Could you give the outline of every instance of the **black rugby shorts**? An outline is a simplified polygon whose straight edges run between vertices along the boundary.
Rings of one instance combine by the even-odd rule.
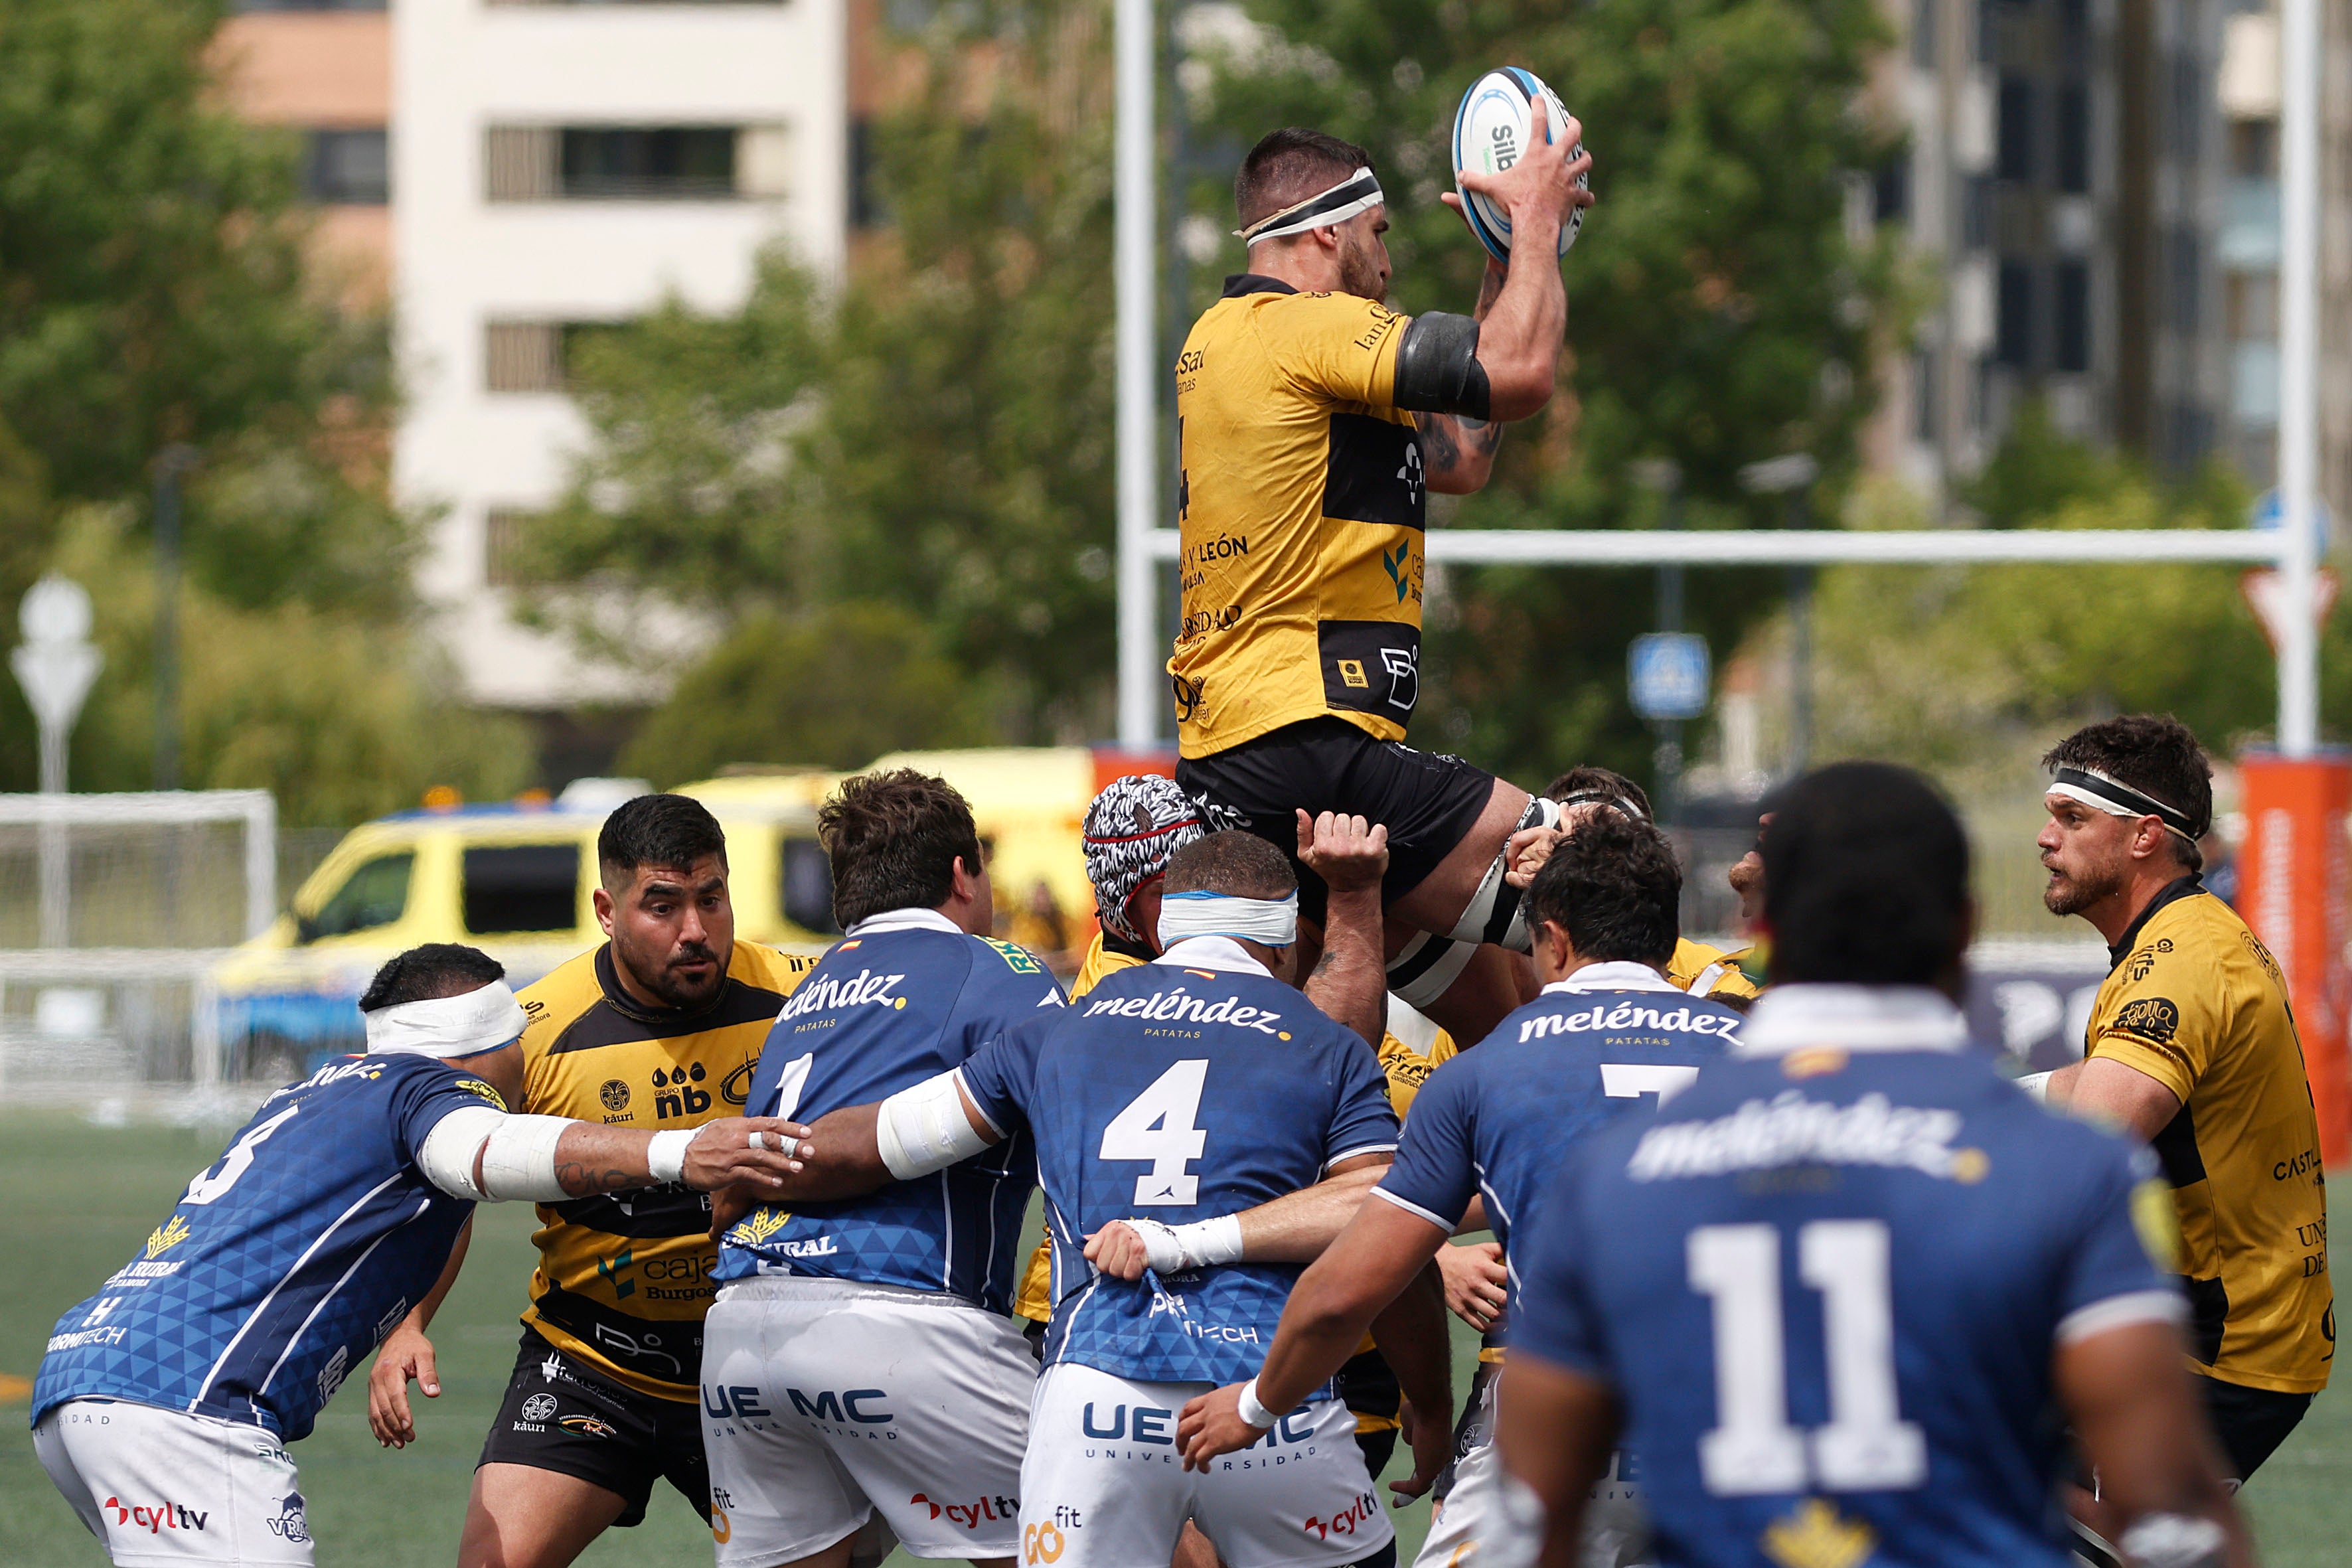
[[[1391,904],[1414,889],[1471,832],[1491,796],[1495,776],[1451,755],[1420,752],[1398,742],[1380,741],[1344,719],[1323,717],[1296,722],[1204,758],[1179,760],[1175,776],[1181,787],[1202,803],[1211,827],[1244,829],[1270,842],[1288,858],[1299,879],[1302,914],[1320,926],[1325,917],[1326,887],[1297,860],[1295,810],[1354,814],[1388,828],[1390,860],[1382,886],[1383,904]]]
[[[625,1500],[616,1526],[632,1527],[643,1522],[656,1480],[667,1479],[707,1522],[711,1495],[698,1404],[646,1395],[611,1379],[525,1326],[512,1378],[477,1464],[514,1464],[574,1477],[618,1494]]]

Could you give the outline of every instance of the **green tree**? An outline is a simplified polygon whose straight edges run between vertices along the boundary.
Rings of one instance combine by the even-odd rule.
[[[1739,491],[1740,466],[1797,449],[1823,463],[1822,510],[1831,510],[1852,471],[1871,356],[1898,328],[1902,293],[1892,235],[1849,237],[1847,205],[1860,178],[1895,151],[1856,109],[1865,67],[1888,35],[1871,0],[1603,0],[1570,7],[1513,0],[1245,0],[1265,37],[1223,56],[1195,110],[1238,149],[1277,124],[1314,124],[1371,150],[1389,194],[1394,296],[1402,310],[1468,309],[1485,255],[1438,195],[1451,185],[1450,129],[1459,96],[1485,68],[1519,63],[1544,76],[1582,121],[1599,200],[1567,260],[1570,345],[1559,393],[1544,414],[1512,432],[1496,482],[1447,520],[1477,528],[1651,526],[1657,510],[1627,473],[1636,458],[1671,458],[1684,474],[1688,527],[1777,526],[1779,514]],[[1625,642],[1651,625],[1647,575],[1549,569],[1452,573],[1449,605],[1432,605],[1422,730],[1530,784],[1575,761],[1598,760],[1646,774],[1648,746],[1624,703]],[[1691,614],[1721,649],[1780,597],[1778,574],[1700,573],[1691,578]],[[1230,227],[1230,190],[1203,179],[1190,193],[1194,209]],[[1239,270],[1242,247],[1227,241],[1223,259]]]
[[[535,563],[552,583],[616,581],[730,617],[780,616],[777,626],[727,645],[685,683],[744,679],[743,658],[785,653],[783,631],[834,604],[887,602],[909,615],[917,656],[937,655],[965,674],[966,734],[1035,739],[1107,729],[1110,624],[1106,566],[1111,518],[1107,64],[1101,8],[1088,0],[1020,0],[938,26],[923,41],[924,89],[876,126],[877,190],[893,226],[838,289],[820,288],[784,254],[769,255],[741,310],[707,318],[673,304],[583,349],[577,384],[595,441],[569,499],[537,531]],[[589,599],[547,612],[619,652]],[[797,743],[806,754],[838,752],[838,737],[810,734]],[[759,678],[778,688],[799,679],[788,658]]]
[[[514,726],[457,716],[446,675],[406,626],[420,528],[389,504],[385,464],[394,395],[385,320],[343,307],[308,261],[312,220],[299,200],[294,134],[245,124],[226,110],[206,58],[224,9],[221,0],[0,0],[0,626],[12,634],[15,605],[34,576],[56,565],[93,589],[109,660],[75,739],[73,779],[80,788],[146,787],[152,777],[150,510],[154,457],[170,443],[194,448],[183,522],[183,774],[188,784],[269,784],[289,823],[335,823],[412,801],[423,783],[510,788],[528,755]],[[0,694],[0,788],[30,788],[36,756],[30,716],[10,680]]]
[[[190,584],[181,602],[181,746],[187,788],[270,788],[285,826],[339,826],[415,805],[431,784],[453,784],[468,799],[503,799],[530,781],[530,740],[517,720],[463,707],[445,658],[423,632],[289,599],[261,607],[244,605]],[[84,507],[67,512],[49,563],[91,591],[96,613],[92,636],[107,660],[74,733],[70,762],[73,787],[85,791],[147,788],[153,735],[153,578],[152,556],[129,509]]]
[[[789,620],[761,611],[747,616],[726,640],[682,677],[669,700],[648,720],[621,756],[622,771],[671,784],[712,775],[730,763],[807,763],[842,771],[860,766],[891,751],[986,743],[992,737],[992,714],[973,703],[973,684],[956,665],[931,651],[921,623],[898,606],[866,603],[837,605]]]

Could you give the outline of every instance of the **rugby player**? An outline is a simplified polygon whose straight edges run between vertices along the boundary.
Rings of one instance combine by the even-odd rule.
[[[673,1184],[625,1197],[599,1194],[541,1205],[536,1268],[512,1376],[478,1459],[460,1545],[460,1568],[563,1568],[607,1528],[641,1523],[656,1481],[666,1480],[704,1518],[709,1497],[696,1404],[704,1315],[714,1289],[709,1199]],[[769,1024],[814,962],[735,938],[724,832],[702,804],[681,795],[644,795],[614,809],[599,831],[593,907],[607,942],[566,963],[523,992],[524,1110],[618,1126],[685,1129],[740,1111]],[[425,1328],[462,1259],[386,1345],[371,1377],[371,1420],[380,1440],[397,1445],[415,1438],[405,1384],[414,1376],[432,1396],[438,1384]],[[562,1414],[553,1421],[531,1416],[552,1398]]]
[[[1760,992],[1746,966],[1756,959],[1752,946],[1734,951],[1721,950],[1678,934],[1673,956],[1664,967],[1664,976],[1679,989],[1744,1009]],[[1544,796],[1562,806],[1561,829],[1571,828],[1582,814],[1611,806],[1643,823],[1654,820],[1649,796],[1633,780],[1606,768],[1588,764],[1568,770],[1545,788]],[[1532,828],[1513,836],[1514,879],[1524,864],[1522,847],[1543,836],[1545,829]]]
[[[1167,864],[1175,852],[1207,833],[1197,805],[1168,776],[1146,774],[1116,778],[1092,802],[1081,828],[1087,872],[1096,892],[1098,930],[1072,987],[1073,1001],[1083,998],[1105,975],[1158,957],[1157,926]],[[1326,880],[1329,931],[1324,957],[1303,987],[1311,1001],[1336,1016],[1362,1010],[1354,1000],[1367,978],[1378,987],[1379,877],[1359,886],[1315,847],[1318,826],[1335,851],[1336,819],[1311,825],[1300,814],[1298,857]],[[1337,1376],[1340,1394],[1357,1422],[1356,1438],[1373,1477],[1385,1470],[1402,1430],[1402,1389],[1392,1370],[1368,1342]],[[1432,1071],[1456,1053],[1451,1037],[1434,1028],[1423,1049],[1409,1045],[1391,1027],[1383,1027],[1376,1042],[1392,1107],[1402,1119]],[[1015,1296],[1015,1312],[1041,1337],[1051,1316],[1051,1228],[1046,1229],[1031,1257]],[[1479,1300],[1495,1289],[1490,1276],[1500,1272],[1479,1247],[1465,1247],[1445,1254],[1441,1261],[1449,1302]],[[1345,961],[1354,930],[1368,933],[1370,973],[1359,973]],[[1349,835],[1370,837],[1364,824],[1350,822]],[[1390,1025],[1400,1022],[1391,998]]]
[[[1789,785],[1762,839],[1772,986],[1748,1016],[1734,1053],[1651,1118],[1622,1121],[1580,1142],[1514,1252],[1521,1286],[1510,1360],[1497,1400],[1497,1447],[1521,1519],[1545,1524],[1540,1560],[1550,1568],[1577,1563],[1579,1519],[1621,1429],[1640,1464],[1662,1563],[1673,1568],[1879,1562],[1929,1568],[2069,1568],[2070,1554],[2053,1492],[2065,1457],[2053,1409],[2072,1423],[2125,1521],[2126,1553],[2172,1568],[2250,1563],[2249,1550],[2180,1358],[2183,1301],[2156,1257],[2172,1245],[2169,1210],[2147,1151],[2040,1108],[1970,1047],[1958,1003],[1973,920],[1964,828],[1924,779],[1885,764],[1846,763]]]
[[[845,1563],[888,1532],[916,1556],[1008,1563],[1017,1548],[1016,1499],[1036,1363],[1009,1315],[1012,1277],[1032,1177],[1025,1142],[950,1170],[845,1200],[755,1207],[723,1231],[717,1277],[724,1285],[710,1312],[703,1411],[719,1564]],[[845,933],[776,1018],[751,1087],[751,1104],[792,1104],[800,1119],[884,1097],[951,1069],[1011,1026],[1064,1004],[1059,985],[1027,950],[992,938],[993,894],[969,804],[944,780],[900,769],[848,779],[820,810],[820,835],[833,868],[835,919]]]
[[[1506,1247],[1531,1223],[1566,1148],[1627,1110],[1655,1105],[1685,1087],[1735,1039],[1740,1015],[1728,1005],[1685,996],[1662,973],[1675,942],[1682,879],[1671,847],[1650,824],[1623,810],[1598,810],[1558,847],[1528,892],[1542,995],[1509,1016],[1492,1037],[1434,1074],[1405,1124],[1400,1152],[1350,1226],[1298,1281],[1252,1392],[1265,1409],[1285,1409],[1331,1374],[1371,1318],[1396,1298],[1483,1199],[1483,1217]],[[1483,1384],[1457,1440],[1454,1482],[1419,1561],[1439,1566],[1468,1559],[1489,1531],[1500,1494],[1490,1446],[1491,1384]],[[1192,1402],[1180,1424],[1187,1463],[1198,1466],[1258,1441],[1264,1431],[1240,1415],[1243,1389],[1230,1386]],[[1611,1567],[1636,1560],[1644,1536],[1627,1479],[1600,1489],[1610,1521],[1586,1560]]]
[[[38,1373],[32,1408],[36,1454],[60,1491],[117,1563],[310,1564],[314,1556],[304,1497],[286,1447],[304,1437],[347,1373],[439,1275],[477,1201],[577,1198],[680,1182],[700,1190],[789,1172],[792,1123],[728,1118],[690,1132],[614,1128],[504,1110],[522,1091],[522,1060],[513,1047],[526,1019],[495,961],[470,947],[434,943],[399,954],[379,971],[361,999],[368,1047],[271,1094],[216,1161],[196,1174],[137,1257],[58,1322]]]
[[[1166,949],[1155,962],[1110,975],[1080,1007],[1021,1024],[961,1065],[887,1100],[824,1117],[802,1150],[811,1163],[786,1194],[922,1175],[1032,1137],[1055,1244],[1055,1303],[1018,1493],[1024,1563],[1122,1568],[1162,1562],[1191,1518],[1232,1568],[1393,1563],[1392,1531],[1349,1436],[1353,1421],[1327,1387],[1272,1418],[1265,1449],[1197,1477],[1174,1462],[1176,1415],[1190,1395],[1255,1369],[1295,1275],[1345,1223],[1280,1232],[1252,1221],[1326,1173],[1370,1173],[1389,1162],[1397,1128],[1375,1059],[1362,1044],[1286,984],[1297,936],[1297,882],[1285,858],[1254,836],[1219,831],[1184,848],[1170,863],[1158,933]],[[1437,1440],[1416,1447],[1426,1471],[1442,1460],[1450,1405],[1439,1297],[1430,1288],[1403,1297],[1379,1331]]]
[[[1501,856],[1509,833],[1551,816],[1522,791],[1454,758],[1414,752],[1401,744],[1417,699],[1427,492],[1470,493],[1486,483],[1504,423],[1535,415],[1554,389],[1566,313],[1557,245],[1564,218],[1592,198],[1575,183],[1591,167],[1571,119],[1551,142],[1539,131],[1508,173],[1459,178],[1510,212],[1515,267],[1489,264],[1475,313],[1402,317],[1386,309],[1385,199],[1363,149],[1316,131],[1277,130],[1246,154],[1234,192],[1250,263],[1192,327],[1178,363],[1181,622],[1169,665],[1180,731],[1179,782],[1209,810],[1211,826],[1251,830],[1290,855],[1294,808],[1358,815],[1390,828],[1391,987],[1468,1046],[1533,991],[1526,962],[1478,944],[1529,945]],[[1319,925],[1322,889],[1302,876],[1303,914]]]
[[[2330,1373],[2334,1328],[2325,1237],[2326,1211],[2315,1112],[2285,984],[2271,953],[2228,905],[2201,887],[2199,843],[2211,826],[2210,764],[2192,734],[2172,718],[2122,716],[2079,730],[2048,753],[2050,819],[2037,839],[2050,874],[2044,901],[2054,915],[2081,915],[2108,942],[2112,969],[2094,1000],[2082,1061],[2043,1079],[2051,1102],[2123,1125],[2153,1146],[2170,1187],[2184,1245],[2180,1266],[2191,1310],[2190,1363],[2234,1479],[2250,1478],[2300,1421]]]

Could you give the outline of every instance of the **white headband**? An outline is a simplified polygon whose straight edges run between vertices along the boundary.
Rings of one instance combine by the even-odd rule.
[[[1275,949],[1288,946],[1297,942],[1298,899],[1296,890],[1278,900],[1252,899],[1199,890],[1163,895],[1158,934],[1163,949],[1192,937],[1224,936],[1252,941]]]
[[[2171,833],[2192,844],[2196,842],[2192,820],[2177,808],[2100,770],[2063,765],[2054,770],[2054,778],[2044,793],[2071,799],[2107,815],[2129,818],[2153,815]]]
[[[363,1014],[368,1054],[407,1054],[438,1058],[464,1057],[497,1049],[519,1038],[529,1020],[508,984],[499,980],[463,994],[394,1005]]]
[[[1368,168],[1360,168],[1345,179],[1318,194],[1271,215],[1244,228],[1232,231],[1250,247],[1264,240],[1287,237],[1341,223],[1384,202],[1384,195],[1374,174]]]

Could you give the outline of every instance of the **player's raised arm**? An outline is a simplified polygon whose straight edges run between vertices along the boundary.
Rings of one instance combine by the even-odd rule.
[[[1591,155],[1580,151],[1582,127],[1570,116],[1556,138],[1546,136],[1547,105],[1539,96],[1531,105],[1528,149],[1509,170],[1495,174],[1463,170],[1456,176],[1463,187],[1505,206],[1511,219],[1512,264],[1479,318],[1475,338],[1475,356],[1488,389],[1488,417],[1498,422],[1523,419],[1540,410],[1551,396],[1563,341],[1566,304],[1558,256],[1559,234],[1570,212],[1592,204],[1593,193],[1576,184],[1591,168]],[[1461,198],[1448,192],[1444,200],[1459,210]]]
[[[1326,812],[1316,817],[1300,809],[1297,814],[1299,859],[1324,880],[1328,889],[1323,955],[1302,986],[1309,1000],[1328,1016],[1358,1033],[1377,1050],[1386,1032],[1387,985],[1384,964],[1381,880],[1389,862],[1386,828],[1360,817]]]

